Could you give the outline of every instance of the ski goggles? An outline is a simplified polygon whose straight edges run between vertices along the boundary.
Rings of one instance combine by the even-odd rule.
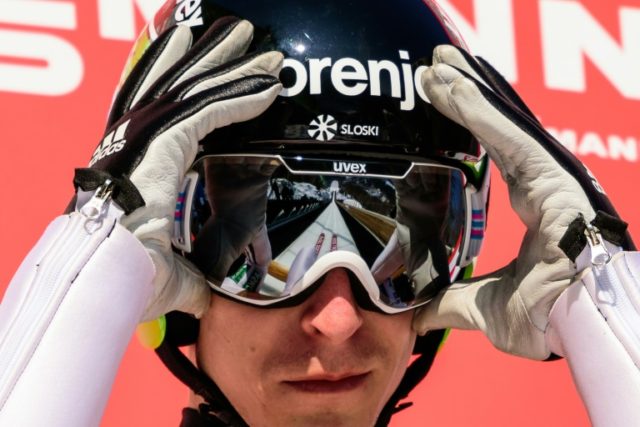
[[[176,209],[173,244],[203,272],[213,290],[229,298],[258,307],[283,307],[299,304],[319,286],[328,272],[336,268],[345,268],[349,273],[355,294],[366,297],[368,307],[389,314],[399,313],[423,305],[457,276],[465,261],[471,227],[470,190],[463,171],[447,166],[407,161],[338,160],[297,156],[216,155],[200,158],[186,176]]]

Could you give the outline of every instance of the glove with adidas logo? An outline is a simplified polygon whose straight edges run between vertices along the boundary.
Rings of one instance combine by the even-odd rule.
[[[633,250],[633,244],[604,192],[582,163],[561,146],[544,128],[505,80],[486,62],[452,46],[440,46],[435,50],[433,64],[422,76],[422,83],[433,105],[446,116],[468,129],[480,142],[497,166],[508,186],[511,204],[527,228],[518,257],[507,266],[486,276],[472,279],[453,284],[417,313],[414,320],[414,329],[421,334],[433,329],[453,328],[482,330],[496,347],[506,352],[534,359],[547,359],[551,353],[544,338],[550,310],[558,297],[569,285],[577,272],[588,266],[583,261],[589,233],[598,234],[600,246],[605,240],[610,254],[620,249]],[[604,253],[604,247],[591,249],[590,255],[596,258],[598,249]]]
[[[112,199],[126,213],[119,221],[143,243],[155,266],[154,295],[141,320],[152,320],[174,309],[201,316],[208,306],[210,291],[201,273],[181,256],[173,253],[171,240],[177,196],[185,173],[194,161],[200,140],[214,129],[258,116],[271,104],[281,90],[281,85],[277,78],[283,61],[282,54],[275,52],[245,55],[253,34],[253,28],[249,22],[231,18],[221,18],[192,46],[191,30],[185,26],[175,27],[161,35],[146,51],[124,83],[113,103],[104,139],[93,155],[89,168],[76,171],[75,183],[79,190],[79,201],[84,192],[93,191],[109,182],[113,186]]]

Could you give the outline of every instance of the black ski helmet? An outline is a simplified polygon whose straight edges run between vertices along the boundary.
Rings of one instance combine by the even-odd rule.
[[[216,130],[202,142],[203,154],[226,152],[231,153],[299,154],[320,153],[338,158],[366,157],[378,159],[392,157],[433,161],[460,169],[477,192],[470,202],[468,216],[473,215],[473,229],[466,230],[462,255],[456,265],[458,277],[470,273],[472,262],[479,252],[484,230],[489,188],[488,156],[470,133],[446,118],[433,108],[420,84],[420,75],[431,64],[433,49],[442,43],[465,47],[453,24],[432,0],[330,0],[321,2],[293,0],[264,1],[250,0],[167,0],[142,35],[132,53],[131,67],[156,36],[177,24],[190,26],[195,39],[201,36],[212,23],[223,16],[234,16],[249,20],[256,28],[250,51],[278,50],[284,53],[285,61],[281,77],[285,90],[265,113],[256,119]],[[230,425],[243,425],[240,418],[213,381],[191,364],[177,347],[196,342],[198,321],[183,313],[173,312],[163,319],[160,337],[154,345],[162,360],[178,378],[208,401],[211,410]],[[393,414],[405,406],[396,406],[426,374],[445,335],[444,331],[436,331],[418,339],[414,353],[419,354],[379,417],[378,425],[386,425]]]
[[[468,132],[437,113],[430,104],[420,84],[420,75],[431,62],[433,47],[442,44],[462,45],[462,41],[440,9],[429,0],[369,1],[359,0],[319,2],[286,0],[274,2],[218,0],[167,1],[150,25],[151,38],[176,24],[190,25],[196,40],[216,19],[230,15],[249,20],[255,27],[254,40],[249,50],[278,50],[286,54],[281,79],[285,88],[276,102],[257,119],[216,130],[209,137],[211,143],[204,143],[205,149],[218,150],[214,142],[222,139],[227,149],[246,148],[249,142],[253,150],[260,150],[258,142],[274,142],[267,150],[292,148],[297,142],[296,150],[325,150],[407,154],[435,160],[458,167],[464,171],[477,187],[481,186],[478,164],[484,159],[484,151]]]

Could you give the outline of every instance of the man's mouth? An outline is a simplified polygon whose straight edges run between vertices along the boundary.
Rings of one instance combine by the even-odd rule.
[[[356,389],[364,385],[369,376],[369,372],[358,374],[332,375],[316,376],[294,380],[284,381],[284,384],[302,392],[313,393],[337,393],[351,391]]]

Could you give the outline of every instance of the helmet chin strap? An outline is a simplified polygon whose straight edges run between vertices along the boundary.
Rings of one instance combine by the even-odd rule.
[[[206,404],[202,404],[199,409],[201,416],[211,420],[213,426],[249,427],[212,379],[199,369],[179,350],[179,346],[190,344],[184,341],[184,333],[179,340],[176,334],[167,329],[167,334],[161,345],[155,350],[160,359],[176,378],[205,400]],[[409,366],[399,385],[384,407],[374,427],[384,427],[388,425],[393,415],[411,406],[411,402],[399,404],[424,378],[431,368],[433,361],[444,338],[446,330],[430,331],[427,335],[417,338],[413,353],[419,355]],[[183,333],[186,323],[192,328],[197,328],[198,321],[183,313],[173,312],[166,316],[174,318],[168,324],[178,324]],[[195,339],[197,333],[187,335]]]
[[[446,337],[447,330],[437,330],[435,331],[430,331],[427,335],[419,337],[416,341],[413,353],[420,355],[408,367],[400,383],[380,414],[376,423],[375,427],[384,427],[388,425],[393,415],[413,405],[413,402],[398,403],[402,400],[408,397],[409,393],[422,381],[428,373],[432,365],[440,346]]]
[[[244,421],[219,388],[206,374],[199,369],[179,350],[178,346],[169,342],[169,340],[165,340],[155,351],[165,365],[172,373],[177,378],[194,392],[205,400],[206,404],[200,405],[200,413],[208,418],[212,418],[220,423],[219,425],[238,427],[250,427]]]

